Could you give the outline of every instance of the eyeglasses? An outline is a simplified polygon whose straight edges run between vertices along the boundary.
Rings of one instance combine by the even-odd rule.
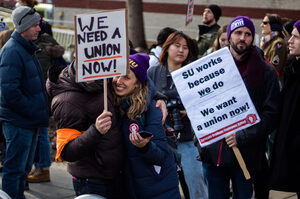
[[[37,11],[33,8],[31,8],[20,20],[18,24],[19,25],[21,25],[22,20],[27,16],[30,15],[32,15]]]
[[[261,22],[265,25],[269,24],[269,22],[267,21],[263,21]]]

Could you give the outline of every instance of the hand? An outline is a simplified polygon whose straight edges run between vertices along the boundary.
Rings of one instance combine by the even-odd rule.
[[[284,37],[284,40],[288,42],[288,40],[289,40],[291,36],[283,26],[283,28],[282,33]]]
[[[104,110],[100,116],[98,116],[95,122],[95,126],[96,128],[102,135],[106,134],[111,127],[112,123],[111,119],[112,113],[105,110]]]
[[[140,133],[134,132],[132,133],[130,133],[129,138],[129,139],[133,145],[139,148],[141,148],[145,147],[150,140],[153,136],[147,138],[143,138],[138,134]]]
[[[164,124],[167,117],[168,113],[166,106],[166,104],[164,100],[157,100],[156,105],[157,108],[161,108],[160,109],[162,113],[162,124]]]
[[[236,135],[236,133],[232,133],[234,134],[227,135],[225,138],[226,142],[230,148],[231,147],[237,146]]]

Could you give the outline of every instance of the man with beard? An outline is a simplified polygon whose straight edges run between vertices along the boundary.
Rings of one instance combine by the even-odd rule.
[[[216,39],[217,33],[220,27],[217,23],[222,13],[221,8],[217,5],[212,4],[208,6],[204,9],[202,21],[204,25],[198,25],[199,30],[197,42],[198,42],[199,52],[199,56],[201,56],[212,46],[215,39]]]
[[[228,27],[227,36],[229,43],[229,48],[232,55],[255,107],[261,119],[259,123],[240,131],[227,136],[223,139],[219,141],[201,149],[200,156],[203,163],[203,172],[207,182],[209,199],[229,198],[230,190],[230,180],[232,181],[233,193],[236,198],[251,199],[253,191],[252,184],[258,167],[265,158],[264,153],[267,136],[274,130],[276,124],[277,108],[279,101],[280,90],[279,85],[279,79],[274,68],[264,58],[263,51],[253,45],[255,30],[253,23],[248,17],[238,16],[232,20]],[[246,180],[231,147],[235,146],[239,148],[248,170],[251,176],[250,180]]]

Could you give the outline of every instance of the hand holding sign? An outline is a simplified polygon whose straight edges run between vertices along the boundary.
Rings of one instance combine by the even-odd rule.
[[[106,134],[111,127],[112,123],[111,119],[112,113],[105,110],[104,110],[100,116],[98,116],[95,122],[95,126],[96,128],[102,135]]]
[[[233,147],[237,145],[236,137],[236,133],[232,133],[232,134],[226,136],[225,139],[225,140],[229,147]]]

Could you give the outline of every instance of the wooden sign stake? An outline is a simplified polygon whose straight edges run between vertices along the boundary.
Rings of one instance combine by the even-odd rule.
[[[104,89],[104,110],[108,111],[107,96],[107,79],[105,79],[107,78],[103,79],[104,83],[103,85]]]
[[[246,167],[246,165],[241,154],[239,149],[235,146],[231,148],[233,149],[235,155],[242,170],[246,179],[247,180],[251,178],[251,177]]]

